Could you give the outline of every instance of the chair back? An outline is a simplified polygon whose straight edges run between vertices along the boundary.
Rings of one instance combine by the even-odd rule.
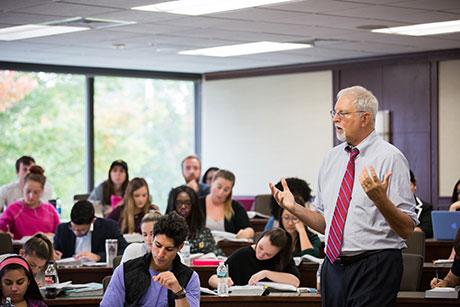
[[[12,239],[9,233],[0,233],[0,254],[5,254],[12,253],[14,252],[13,248]]]
[[[403,253],[403,265],[404,265],[402,278],[401,280],[400,291],[420,291],[420,286],[422,274],[423,266],[423,257],[417,254]]]
[[[117,255],[119,256],[114,257],[113,262],[113,270],[115,270],[115,268],[119,265],[120,265],[122,259],[122,255]]]
[[[103,292],[104,294],[109,284],[111,279],[111,275],[107,276],[105,276],[102,280],[103,290]]]
[[[83,200],[87,200],[89,196],[89,194],[75,194],[73,197],[74,202]]]
[[[407,248],[403,250],[403,253],[414,254],[416,254],[422,256],[424,260],[425,258],[425,236],[424,232],[414,231],[408,238],[406,241],[407,247]]]
[[[271,216],[271,201],[272,195],[270,194],[261,194],[255,196],[254,207],[254,211],[267,215]]]

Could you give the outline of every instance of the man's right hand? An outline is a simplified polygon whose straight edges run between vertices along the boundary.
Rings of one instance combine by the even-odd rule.
[[[199,189],[199,185],[197,181],[196,180],[192,180],[188,182],[187,185],[188,186],[194,190],[194,191],[198,193]]]
[[[293,210],[296,203],[293,195],[289,188],[285,179],[284,178],[280,180],[283,188],[283,192],[277,188],[270,181],[269,185],[273,196],[278,204],[289,211]]]
[[[430,284],[431,288],[444,287],[449,287],[449,285],[447,281],[442,279],[434,278],[433,277]]]

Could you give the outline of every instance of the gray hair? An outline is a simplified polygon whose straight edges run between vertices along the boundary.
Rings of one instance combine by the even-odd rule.
[[[347,96],[349,95],[354,97],[355,99],[353,103],[357,111],[364,111],[372,113],[372,126],[375,127],[375,121],[378,110],[378,101],[372,92],[361,86],[353,86],[351,87],[345,88],[339,91],[337,95],[337,100],[343,96]]]

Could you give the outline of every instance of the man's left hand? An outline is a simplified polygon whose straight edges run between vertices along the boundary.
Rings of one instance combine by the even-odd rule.
[[[153,277],[153,281],[160,283],[163,286],[175,293],[179,292],[182,288],[173,273],[169,271],[164,271],[166,272],[162,272],[157,275]]]
[[[77,259],[82,259],[82,258],[97,262],[102,258],[98,255],[90,252],[82,252],[74,256]]]
[[[381,182],[376,173],[375,169],[371,165],[368,170],[365,166],[358,178],[361,185],[368,197],[375,203],[382,203],[385,198],[387,198],[387,189],[389,184],[389,180],[392,173],[388,172],[384,177],[383,183]]]

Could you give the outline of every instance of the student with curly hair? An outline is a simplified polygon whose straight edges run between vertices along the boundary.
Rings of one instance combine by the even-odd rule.
[[[188,267],[181,263],[180,258],[177,254],[182,247],[187,236],[188,228],[185,220],[176,213],[172,213],[159,218],[154,227],[154,238],[151,252],[141,257],[127,261],[115,269],[100,306],[178,306],[200,306],[200,284],[198,274]]]

